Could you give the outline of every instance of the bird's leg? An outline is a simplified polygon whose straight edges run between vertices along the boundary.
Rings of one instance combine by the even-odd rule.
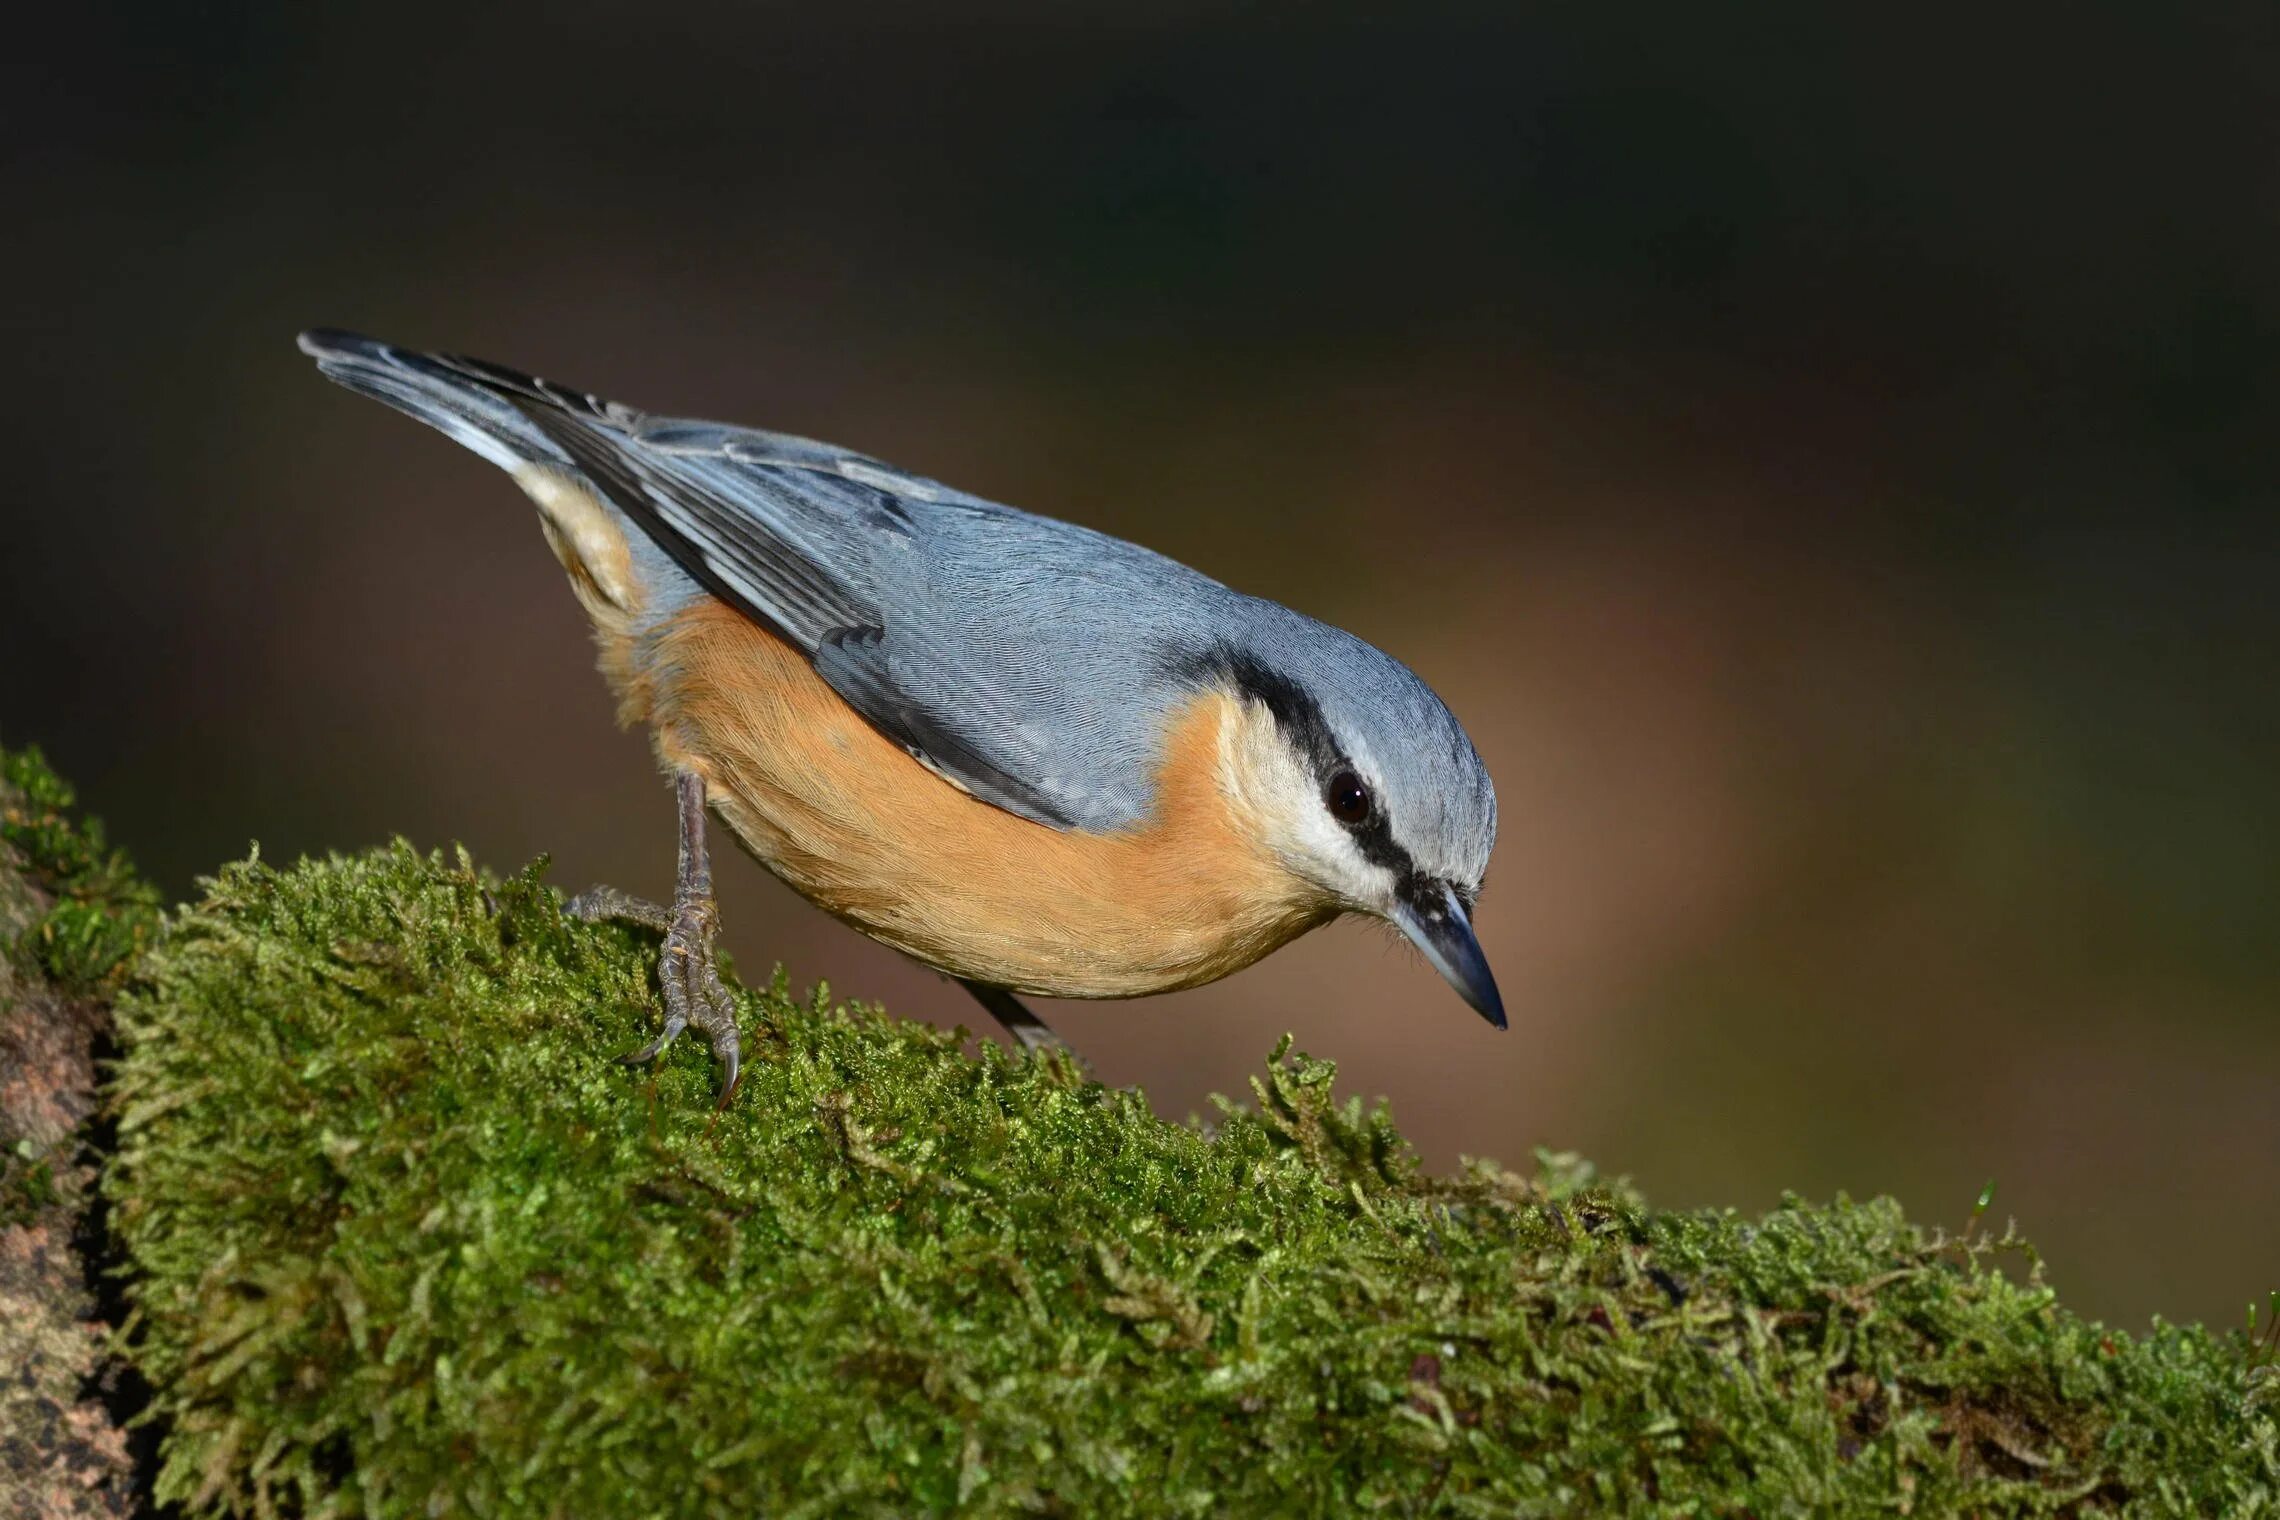
[[[1021,1047],[1034,1053],[1055,1049],[1075,1056],[1073,1050],[1036,1015],[1012,994],[1002,988],[960,978],[960,983]]]
[[[666,1021],[659,1035],[643,1049],[621,1058],[629,1066],[652,1062],[686,1028],[692,1025],[708,1036],[713,1053],[722,1066],[721,1103],[725,1106],[736,1085],[740,1069],[740,1048],[733,1001],[718,976],[714,946],[718,924],[705,830],[705,786],[701,777],[685,770],[675,776],[680,830],[675,900],[669,909],[602,886],[577,896],[566,906],[572,915],[588,921],[619,919],[661,930],[665,936],[657,969],[666,1007]]]

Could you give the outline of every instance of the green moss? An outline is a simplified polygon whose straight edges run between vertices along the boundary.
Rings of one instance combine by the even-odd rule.
[[[108,1184],[135,1273],[136,1352],[169,1427],[159,1493],[204,1511],[586,1516],[998,1512],[1098,1515],[2033,1513],[2260,1514],[2280,1503],[2280,1386],[2247,1366],[2243,1340],[2161,1325],[2141,1337],[2103,1329],[2061,1309],[2018,1243],[1928,1236],[1888,1202],[1786,1203],[1767,1217],[1658,1212],[1562,1156],[1524,1176],[1477,1162],[1453,1179],[1422,1175],[1385,1115],[1334,1097],[1330,1066],[1278,1050],[1252,1098],[1205,1130],[1157,1120],[1139,1098],[828,997],[743,992],[749,1075],[731,1111],[715,1115],[702,1043],[684,1041],[652,1076],[610,1063],[654,1027],[653,936],[566,922],[535,868],[505,883],[402,847],[290,869],[231,866],[171,928],[124,1005],[123,1152]]]
[[[100,820],[73,816],[74,795],[35,748],[0,751],[0,846],[10,852],[21,876],[53,901],[16,935],[8,951],[68,994],[98,990],[112,981],[149,937],[158,920],[156,892],[136,876],[124,853],[109,846]]]

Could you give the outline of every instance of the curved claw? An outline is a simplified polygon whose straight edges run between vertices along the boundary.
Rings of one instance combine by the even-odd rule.
[[[629,1067],[646,1066],[655,1061],[680,1031],[676,1028],[661,1034],[639,1050],[619,1055],[614,1058],[617,1063]]]
[[[715,1053],[720,1060],[722,1077],[716,1106],[717,1110],[725,1111],[730,1105],[740,1080],[740,1054],[732,1035],[723,1050],[716,1042]]]

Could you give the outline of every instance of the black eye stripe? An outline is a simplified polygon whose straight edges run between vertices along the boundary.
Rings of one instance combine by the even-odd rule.
[[[1410,855],[1393,837],[1383,809],[1374,809],[1363,824],[1348,827],[1348,831],[1365,859],[1386,869],[1405,881],[1419,874]]]
[[[1220,646],[1176,664],[1174,670],[1192,680],[1221,679],[1268,710],[1287,739],[1304,756],[1319,783],[1325,785],[1341,771],[1358,772],[1343,752],[1313,695],[1303,685],[1244,652]],[[1374,801],[1365,820],[1344,826],[1365,859],[1395,875],[1403,894],[1427,892],[1431,880],[1419,872],[1411,855],[1394,839],[1386,809]]]
[[[1352,769],[1313,696],[1303,686],[1248,654],[1222,647],[1183,663],[1180,673],[1192,679],[1219,678],[1268,710],[1287,739],[1307,758],[1312,773],[1324,782],[1340,769]]]

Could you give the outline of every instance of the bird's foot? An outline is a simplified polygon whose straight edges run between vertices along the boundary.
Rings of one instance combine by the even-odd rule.
[[[718,1101],[725,1108],[740,1076],[740,1046],[735,1003],[718,975],[716,960],[717,910],[711,896],[683,895],[669,908],[609,887],[596,887],[569,900],[564,910],[571,916],[587,922],[619,921],[632,923],[664,933],[657,968],[667,1019],[657,1037],[640,1049],[617,1058],[633,1067],[654,1062],[683,1031],[693,1026],[706,1036],[722,1072]]]
[[[684,770],[675,774],[679,835],[678,867],[673,905],[667,909],[608,887],[597,887],[571,900],[566,910],[587,921],[625,919],[661,931],[665,937],[657,966],[666,1008],[666,1021],[658,1037],[641,1050],[620,1058],[627,1065],[644,1065],[655,1060],[683,1030],[693,1025],[707,1036],[722,1072],[719,1105],[724,1110],[734,1093],[740,1070],[740,1050],[734,1003],[717,972],[715,947],[718,925],[705,832],[705,783],[697,773]]]

